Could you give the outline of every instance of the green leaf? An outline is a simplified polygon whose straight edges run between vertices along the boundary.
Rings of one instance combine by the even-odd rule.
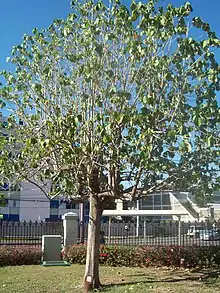
[[[200,17],[194,17],[193,20],[193,25],[198,28],[202,28],[201,27],[203,23]]]
[[[103,45],[99,44],[96,44],[95,47],[96,52],[101,56],[102,56],[103,52]]]
[[[80,114],[76,116],[75,121],[77,123],[81,123],[83,118],[82,119],[82,115]]]
[[[143,107],[142,106],[141,111],[143,115],[147,115],[149,112],[147,108],[148,107]]]
[[[38,29],[36,28],[35,27],[32,31],[33,35],[34,34],[38,33]]]
[[[192,151],[192,147],[189,141],[185,140],[184,143],[186,148],[188,152],[191,152]]]
[[[212,136],[209,136],[207,139],[207,144],[209,148],[211,146]]]
[[[204,40],[202,43],[202,47],[204,48],[208,46],[210,41],[209,42],[209,38],[208,40]]]
[[[0,100],[0,108],[4,108],[6,105],[6,103],[2,100]]]
[[[5,207],[7,204],[7,202],[3,193],[2,195],[0,192],[0,207]]]
[[[107,143],[111,142],[111,138],[107,135],[105,134],[102,138],[102,140],[104,144],[109,144]]]
[[[175,130],[172,130],[168,131],[168,132],[167,136],[172,139],[175,138],[176,134],[176,131]]]
[[[50,139],[46,139],[41,141],[41,145],[43,148],[47,148],[50,143]]]

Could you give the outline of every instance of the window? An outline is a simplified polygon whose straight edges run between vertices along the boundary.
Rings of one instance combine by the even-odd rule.
[[[145,210],[152,210],[153,208],[153,195],[149,195],[143,198],[142,199],[142,209]]]
[[[8,220],[11,221],[15,222],[19,221],[19,215],[15,214],[12,214],[8,215]]]
[[[154,197],[154,210],[160,210],[161,208],[161,203],[162,205],[161,198],[161,194],[155,194]]]
[[[51,200],[50,203],[50,208],[58,208],[59,206],[59,200]]]
[[[67,203],[66,204],[66,209],[79,209],[79,204],[77,203],[71,202],[71,201]]]

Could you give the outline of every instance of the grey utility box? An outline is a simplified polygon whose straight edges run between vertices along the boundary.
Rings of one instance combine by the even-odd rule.
[[[62,237],[59,235],[43,235],[42,238],[42,245],[43,257],[43,261],[61,261],[61,245]]]

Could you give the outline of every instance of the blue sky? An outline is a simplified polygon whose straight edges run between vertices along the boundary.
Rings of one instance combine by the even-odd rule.
[[[24,33],[31,34],[33,28],[45,28],[49,26],[55,18],[63,18],[67,16],[70,10],[69,0],[1,0],[0,19],[0,70],[8,68],[9,66],[5,61],[6,57],[9,56],[13,45],[20,44],[22,40],[21,40]]]
[[[66,17],[70,11],[70,6],[69,4],[70,0],[1,0],[0,19],[0,70],[5,69],[9,69],[10,65],[5,62],[6,57],[10,55],[10,52],[13,45],[19,44],[24,33],[31,34],[32,29],[36,27],[40,28],[44,28],[50,25],[54,19]],[[211,26],[217,33],[220,37],[220,20],[219,16],[220,8],[220,0],[191,0],[194,10],[193,14],[201,16],[202,19],[210,23]],[[184,3],[186,0],[165,0],[161,3],[171,3],[178,6]],[[123,3],[130,3],[126,0],[122,0]],[[220,57],[220,52],[218,54]]]

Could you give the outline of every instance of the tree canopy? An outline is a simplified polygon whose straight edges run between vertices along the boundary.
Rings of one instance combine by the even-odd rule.
[[[1,90],[2,106],[10,107],[13,113],[8,118],[9,138],[1,137],[1,144],[7,143],[8,147],[3,149],[1,155],[1,173],[11,173],[14,179],[36,179],[36,181],[49,181],[55,185],[56,192],[61,191],[69,195],[92,191],[107,193],[119,197],[125,192],[131,192],[133,197],[141,193],[141,187],[152,192],[168,186],[173,189],[188,189],[205,193],[210,193],[217,183],[215,170],[218,158],[219,109],[215,92],[219,90],[219,66],[215,59],[215,50],[219,45],[219,39],[206,23],[196,16],[191,22],[190,15],[192,8],[189,2],[178,8],[169,5],[165,8],[159,7],[156,1],[150,1],[146,4],[132,2],[129,8],[114,1],[107,6],[102,1],[81,3],[72,3],[74,11],[66,20],[58,19],[44,31],[34,29],[32,36],[24,35],[22,44],[12,48],[12,55],[8,60],[17,66],[15,72],[2,71],[7,84]],[[14,156],[8,157],[13,148]],[[193,39],[193,33],[198,37]]]

